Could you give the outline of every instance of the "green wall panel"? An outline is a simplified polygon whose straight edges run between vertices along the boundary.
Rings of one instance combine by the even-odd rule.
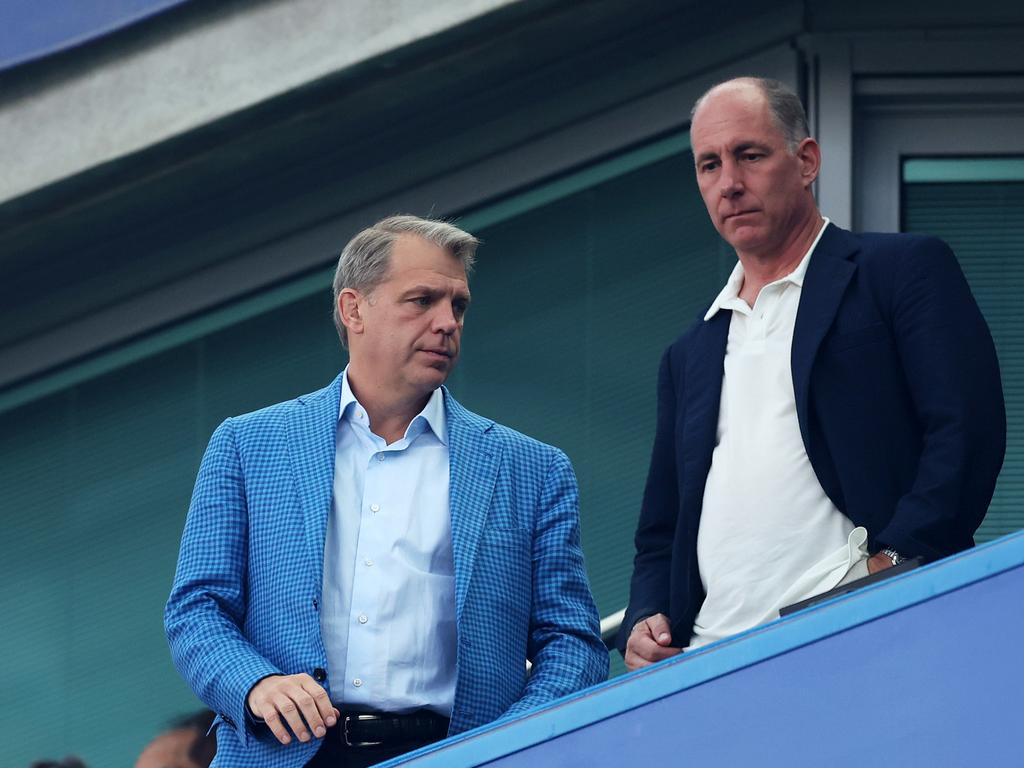
[[[327,311],[329,290],[316,296],[84,382],[63,392],[0,415],[0,514],[6,535],[0,541],[0,614],[6,618],[0,646],[6,669],[0,694],[7,703],[0,726],[2,765],[18,767],[45,756],[80,755],[90,767],[131,765],[145,743],[173,717],[201,706],[172,667],[162,629],[162,611],[172,578],[184,517],[199,461],[211,431],[222,418],[305,392],[329,381],[343,361]]]

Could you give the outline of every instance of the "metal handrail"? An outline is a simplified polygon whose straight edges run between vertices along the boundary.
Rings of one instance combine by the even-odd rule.
[[[625,613],[625,607],[601,619],[600,625],[601,637],[606,647],[610,650],[614,649],[616,641]]]

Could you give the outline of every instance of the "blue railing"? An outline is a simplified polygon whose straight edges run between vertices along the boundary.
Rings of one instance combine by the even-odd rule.
[[[1024,536],[1021,532],[804,610],[761,627],[566,698],[521,718],[484,727],[386,764],[430,768],[470,766],[621,766],[623,760],[636,764],[862,766],[869,758],[915,765],[1024,765],[1024,749],[1018,736],[1024,676]]]

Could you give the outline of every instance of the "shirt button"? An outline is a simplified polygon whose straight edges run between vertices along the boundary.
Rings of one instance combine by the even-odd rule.
[[[373,561],[370,559],[366,559],[365,561],[364,559],[364,564],[368,567],[374,566],[373,565]]]
[[[370,508],[371,512],[375,513],[379,512],[380,508],[379,504],[374,503],[369,506],[371,507]]]
[[[383,453],[379,453],[377,459],[378,457],[378,461],[381,462],[385,461],[385,456]]]
[[[356,678],[352,681],[354,686],[358,688],[359,686],[360,688],[363,683],[364,682],[360,678]]]
[[[368,620],[368,617],[364,614],[360,614],[358,617],[358,622],[361,624],[366,624]]]
[[[356,415],[357,419],[362,420],[364,417],[364,413],[361,411],[356,411]]]

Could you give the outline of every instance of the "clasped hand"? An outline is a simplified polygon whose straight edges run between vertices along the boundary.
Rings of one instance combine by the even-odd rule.
[[[300,742],[307,742],[312,738],[311,733],[318,738],[326,736],[326,729],[335,725],[340,717],[340,712],[334,708],[326,691],[306,673],[290,675],[273,675],[260,680],[249,692],[247,703],[253,715],[264,721],[281,744],[290,744],[293,733]]]
[[[672,638],[668,616],[659,613],[638,621],[634,626],[627,641],[624,659],[627,668],[632,671],[680,654],[681,649],[671,646]]]

